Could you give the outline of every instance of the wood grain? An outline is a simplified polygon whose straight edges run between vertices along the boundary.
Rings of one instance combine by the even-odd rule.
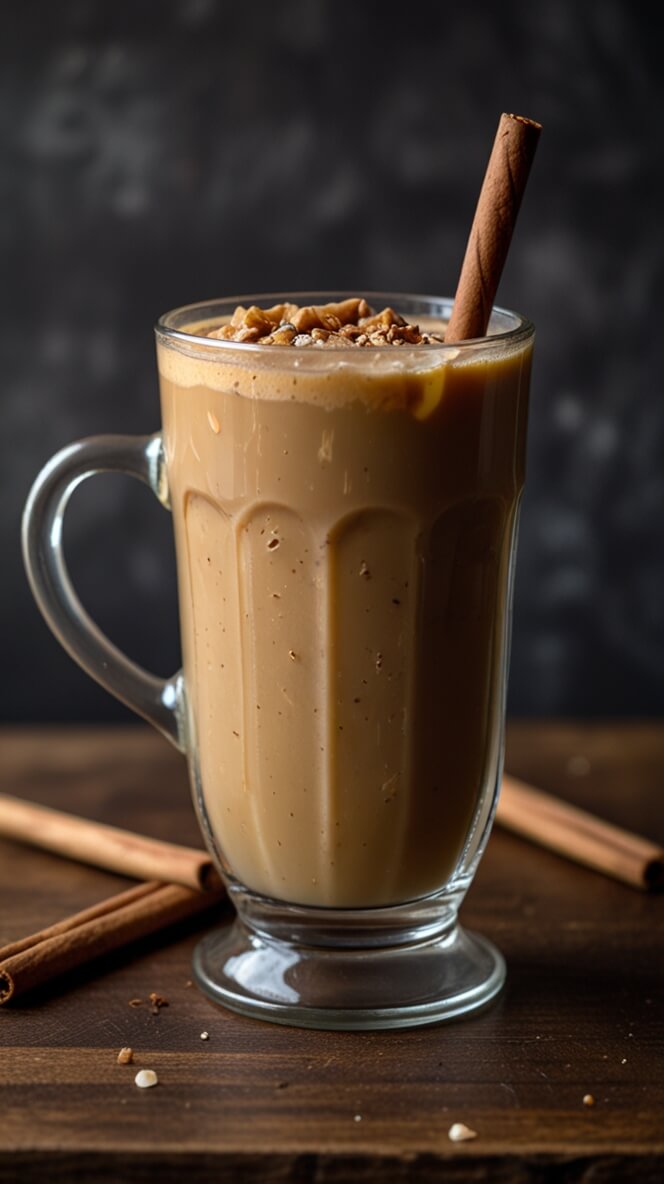
[[[319,1033],[261,1024],[215,1007],[188,984],[196,930],[185,926],[175,942],[146,942],[0,1015],[0,1183],[50,1181],[289,1181],[343,1184],[353,1181],[615,1181],[655,1182],[664,1176],[664,1023],[661,988],[664,965],[664,900],[637,893],[496,830],[465,906],[464,921],[496,941],[508,960],[508,985],[499,1003],[472,1021],[398,1033]],[[117,730],[19,730],[0,732],[0,789],[168,840],[198,843],[183,761],[155,733],[137,728]],[[508,768],[516,775],[662,841],[661,777],[664,732],[660,726],[513,725],[508,738]],[[0,943],[12,940],[121,888],[130,881],[7,843],[0,843]],[[450,1124],[462,1120],[479,1133],[475,1142],[455,1146],[446,1138]],[[158,1070],[159,1087],[141,1093],[132,1082],[141,1066]],[[152,990],[167,997],[170,1005],[153,1016],[148,1006],[129,1007],[130,998],[146,999]],[[126,1044],[135,1048],[135,1066],[117,1066],[117,1051]],[[582,1105],[586,1092],[597,1099],[593,1108]]]

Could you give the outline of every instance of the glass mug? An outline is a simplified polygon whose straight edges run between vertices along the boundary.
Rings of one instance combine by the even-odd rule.
[[[500,786],[517,515],[524,476],[527,407],[533,326],[515,313],[494,308],[488,337],[453,345],[299,348],[233,342],[204,336],[212,326],[230,317],[237,303],[323,303],[337,296],[310,293],[217,301],[170,311],[156,325],[163,429],[152,437],[99,436],[63,449],[46,465],[31,491],[24,516],[24,553],[33,595],[58,639],[91,676],[156,726],[188,759],[194,800],[203,834],[238,913],[234,923],[203,937],[194,956],[195,981],[211,998],[247,1015],[300,1026],[367,1029],[431,1023],[470,1012],[492,1000],[505,981],[504,959],[489,942],[460,928],[456,917],[488,838]],[[132,663],[104,637],[84,611],[69,581],[61,546],[63,514],[70,494],[84,478],[106,470],[139,477],[173,513],[184,669],[165,682]],[[372,306],[393,305],[412,322],[449,318],[450,300],[389,294],[367,294]]]

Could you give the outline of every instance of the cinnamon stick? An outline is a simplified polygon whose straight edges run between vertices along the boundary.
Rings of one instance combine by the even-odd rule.
[[[0,794],[0,835],[132,878],[176,883],[193,889],[211,889],[219,886],[221,881],[207,852],[157,840],[104,824],[93,822],[5,794]]]
[[[218,889],[205,893],[180,886],[152,881],[120,893],[32,935],[0,949],[0,1006],[24,993],[91,960],[213,907],[223,899],[223,892]]]
[[[481,190],[464,257],[451,316],[445,335],[446,343],[485,336],[494,301],[541,130],[540,123],[518,115],[502,114]]]
[[[496,817],[497,822],[506,828],[570,859],[642,890],[656,890],[664,888],[664,849],[651,841],[614,825],[512,777],[506,775],[503,779]]]

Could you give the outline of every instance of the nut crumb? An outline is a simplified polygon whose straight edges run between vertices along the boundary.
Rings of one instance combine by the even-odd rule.
[[[150,1069],[143,1069],[136,1074],[135,1081],[136,1086],[140,1088],[149,1088],[158,1084],[158,1078],[156,1072]]]
[[[292,661],[296,661],[297,656],[295,651],[291,649],[290,651],[289,649],[289,657]]]
[[[477,1132],[473,1130],[463,1123],[455,1123],[448,1129],[448,1137],[450,1141],[457,1142],[468,1141],[477,1138]]]
[[[164,997],[155,992],[151,992],[149,996],[150,1008],[151,1014],[159,1014],[160,1009],[169,1005],[168,1000]]]
[[[362,1115],[358,1114],[356,1114],[355,1113],[353,1121],[357,1123],[362,1121]]]
[[[203,1031],[200,1035],[200,1039],[204,1041],[205,1041],[209,1040],[209,1034],[207,1031]]]
[[[134,998],[129,1001],[129,1007],[135,1007],[142,1006],[143,1000],[139,998]]]
[[[193,981],[188,979],[185,983],[185,988],[189,988],[193,987]]]
[[[118,1054],[117,1059],[117,1063],[121,1065],[131,1064],[134,1056],[133,1049],[130,1047],[123,1047]]]
[[[583,1096],[583,1104],[588,1107],[591,1107],[595,1105],[595,1099],[593,1095],[588,1093]]]

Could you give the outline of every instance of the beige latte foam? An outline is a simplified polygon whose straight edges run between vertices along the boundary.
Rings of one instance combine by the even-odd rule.
[[[229,873],[250,888],[281,900],[327,906],[368,906],[402,902],[434,891],[447,884],[475,830],[498,766],[501,674],[505,651],[507,591],[511,541],[523,476],[530,345],[465,361],[462,353],[428,346],[340,351],[208,344],[194,337],[158,347],[168,477],[179,561],[183,659],[205,811]]]

